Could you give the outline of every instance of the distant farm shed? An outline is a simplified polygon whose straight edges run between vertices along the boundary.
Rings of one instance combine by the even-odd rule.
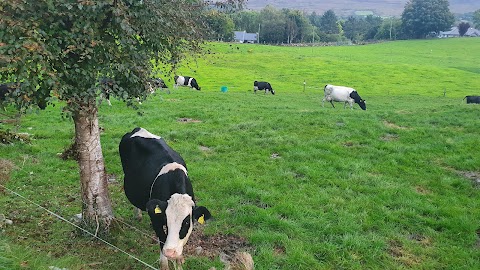
[[[451,27],[453,28],[449,31],[442,31],[440,32],[438,37],[442,38],[459,37],[460,37],[459,31],[458,27]],[[465,34],[464,33],[464,37],[480,37],[480,30],[478,30],[474,28],[469,28]]]
[[[257,43],[258,41],[258,33],[248,33],[245,31],[234,31],[234,39],[236,42],[245,43]]]

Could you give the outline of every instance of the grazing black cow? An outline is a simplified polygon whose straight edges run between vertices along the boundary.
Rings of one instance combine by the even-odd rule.
[[[126,133],[122,138],[119,146],[119,150],[124,174],[124,190],[128,199],[135,207],[148,212],[154,230],[159,239],[161,251],[160,258],[162,269],[168,269],[168,260],[176,260],[181,263],[183,259],[182,255],[183,247],[187,241],[192,231],[193,225],[192,218],[202,223],[212,216],[205,207],[199,207],[195,205],[193,189],[189,179],[185,162],[179,154],[169,147],[163,139],[142,128],[135,128],[132,132]]]
[[[0,84],[0,104],[4,102],[6,99],[7,94],[17,89],[16,87],[19,87],[19,85],[14,83],[9,83],[7,84]],[[41,110],[44,110],[47,106],[47,97],[42,97],[44,98],[39,98],[39,102],[38,100],[37,105]],[[36,97],[40,97],[40,96],[39,92],[37,92],[35,93]]]
[[[147,82],[149,87],[150,92],[153,93],[154,93],[156,89],[160,88],[161,89],[166,89],[167,93],[170,93],[170,91],[165,83],[163,79],[159,78],[154,78],[156,79],[151,79]]]
[[[174,82],[175,80],[174,87],[174,88],[178,88],[178,86],[187,86],[191,88],[195,88],[197,90],[201,90],[195,78],[186,76],[174,76]]]
[[[272,88],[271,84],[269,82],[255,81],[254,81],[254,92],[256,95],[256,91],[259,90],[264,90],[266,95],[267,91],[270,91],[274,96],[275,92]]]
[[[465,96],[463,100],[467,99],[466,100],[467,105],[468,104],[473,103],[480,104],[480,96]]]
[[[353,103],[357,103],[361,108],[362,110],[366,110],[366,102],[359,95],[355,89],[348,87],[342,86],[338,86],[327,84],[324,88],[324,97],[322,101],[322,108],[324,105],[324,101],[329,101],[335,109],[333,101],[340,102],[344,102],[344,107],[345,109],[347,102],[350,106],[353,110]]]

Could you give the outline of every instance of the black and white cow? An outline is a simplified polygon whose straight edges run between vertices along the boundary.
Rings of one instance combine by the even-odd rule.
[[[259,90],[264,90],[266,95],[267,91],[270,91],[274,96],[275,92],[272,88],[271,84],[268,82],[258,81],[254,81],[254,92],[256,95],[256,91]]]
[[[168,91],[168,87],[166,84],[163,79],[159,78],[153,78],[155,79],[151,79],[146,83],[148,83],[149,89],[151,93],[154,93],[156,89],[160,88],[161,89],[167,89],[167,92],[170,93],[169,89]]]
[[[465,96],[463,100],[467,99],[466,100],[467,105],[468,104],[472,103],[476,103],[479,104],[480,102],[480,96]]]
[[[174,76],[174,88],[178,88],[178,86],[187,86],[191,88],[193,88],[197,90],[201,90],[195,78],[186,76]]]
[[[176,260],[181,263],[183,262],[183,247],[191,234],[193,226],[193,220],[197,220],[201,224],[212,216],[205,207],[196,206],[192,185],[188,177],[186,165],[182,157],[165,143],[162,138],[149,132],[142,128],[136,128],[131,132],[127,133],[123,136],[119,145],[119,149],[124,175],[124,190],[128,199],[135,207],[148,212],[154,230],[159,239],[161,251],[160,258],[162,269],[168,269],[168,260]]]
[[[335,109],[333,101],[340,102],[344,102],[344,107],[345,109],[347,102],[350,106],[353,110],[353,103],[357,103],[361,108],[362,110],[366,110],[366,102],[359,95],[355,89],[348,87],[342,86],[338,86],[327,84],[324,88],[324,97],[322,101],[322,108],[324,105],[324,101],[329,101]]]

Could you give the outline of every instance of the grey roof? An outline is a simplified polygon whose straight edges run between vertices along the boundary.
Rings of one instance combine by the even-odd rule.
[[[456,37],[460,36],[459,32],[458,27],[451,27],[453,28],[449,31],[441,31],[439,34],[439,36],[444,37],[450,36],[452,37]],[[475,37],[479,37],[480,35],[480,30],[475,29],[470,27],[464,35],[465,36]]]
[[[246,31],[234,31],[234,39],[237,41],[243,42],[246,41],[252,41],[256,42],[257,40],[257,33],[246,33]]]

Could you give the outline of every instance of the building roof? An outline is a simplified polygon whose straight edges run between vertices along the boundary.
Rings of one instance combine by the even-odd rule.
[[[459,32],[458,27],[451,27],[453,28],[449,31],[441,31],[439,34],[439,36],[444,37],[448,37],[448,36],[452,37],[456,37],[460,36]],[[464,36],[475,37],[480,37],[480,30],[478,30],[474,28],[469,28],[465,34],[464,35]]]
[[[234,39],[237,41],[243,42],[247,42],[252,41],[256,43],[258,34],[256,33],[248,33],[245,31],[234,31]]]

